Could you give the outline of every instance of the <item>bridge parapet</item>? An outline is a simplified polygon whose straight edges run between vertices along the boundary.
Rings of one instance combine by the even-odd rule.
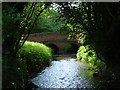
[[[33,41],[36,41],[39,42],[39,41],[44,42],[44,41],[73,41],[73,40],[68,40],[67,38],[68,38],[68,35],[61,34],[56,32],[52,32],[52,33],[36,33],[36,34],[30,34],[30,35],[27,40],[31,40],[31,41],[33,40]],[[75,41],[75,40],[74,41]]]

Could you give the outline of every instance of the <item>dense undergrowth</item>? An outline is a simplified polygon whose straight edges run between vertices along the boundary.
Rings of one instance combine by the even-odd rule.
[[[100,60],[97,56],[96,52],[95,51],[91,49],[89,45],[85,45],[87,46],[80,46],[78,51],[77,54],[77,58],[78,60],[85,61],[91,64],[94,69],[100,69],[104,67],[105,67],[105,63]]]
[[[51,53],[51,49],[45,45],[43,44],[32,42],[30,42],[26,41],[22,48],[18,51],[17,56],[16,63],[12,62],[13,66],[14,65],[13,67],[9,66],[8,66],[4,64],[3,71],[4,69],[4,75],[6,72],[6,77],[3,77],[4,81],[3,88],[11,88],[16,90],[21,88],[21,90],[25,90],[23,89],[27,88],[28,80],[28,78],[32,76],[38,72],[46,66],[49,65],[50,62],[52,57]],[[6,60],[7,62],[7,57]],[[5,59],[4,60],[5,62]]]
[[[101,78],[101,82],[103,82],[107,85],[109,86],[107,87],[113,87],[111,88],[115,87],[113,88],[119,88],[120,79],[119,78],[120,75],[119,71],[119,67],[117,64],[116,67],[112,68],[108,68],[106,64],[104,63],[106,62],[101,61],[98,57],[95,51],[96,50],[91,49],[89,45],[85,45],[87,46],[80,46],[76,56],[77,56],[77,59],[84,62],[84,61],[89,63],[90,65],[91,63],[91,68],[88,70],[92,70],[94,73],[93,72],[94,76],[99,76]]]
[[[70,45],[68,45],[63,49],[65,49],[65,53],[71,53],[73,51],[71,51],[73,47],[71,46],[73,45],[68,44]]]

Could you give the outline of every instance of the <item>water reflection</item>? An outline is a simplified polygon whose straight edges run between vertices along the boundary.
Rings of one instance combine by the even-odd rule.
[[[92,72],[88,70],[89,65],[82,62],[75,61],[77,60],[73,58],[65,58],[67,59],[63,59],[59,61],[53,61],[51,62],[51,66],[47,68],[37,75],[37,77],[33,78],[32,81],[35,85],[39,86],[39,88],[96,88],[100,86],[99,80],[95,79],[92,74],[93,74]]]

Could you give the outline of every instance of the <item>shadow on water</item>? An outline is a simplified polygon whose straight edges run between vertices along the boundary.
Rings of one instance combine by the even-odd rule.
[[[61,60],[66,59],[64,60],[71,58],[76,58],[76,54],[68,54],[62,55],[63,54],[59,55],[53,55],[53,61],[55,61],[59,60],[57,61]]]
[[[37,86],[36,90],[42,90],[44,88],[79,88],[81,89],[88,88],[86,89],[91,88],[100,88],[104,87],[100,81],[99,78],[97,78],[93,77],[93,72],[88,69],[91,67],[89,64],[82,62],[77,61],[74,57],[74,55],[61,55],[57,56],[57,55],[53,57],[56,58],[52,60],[54,61],[52,61],[50,66],[45,68],[41,73],[38,73],[36,77],[31,79],[30,81]]]

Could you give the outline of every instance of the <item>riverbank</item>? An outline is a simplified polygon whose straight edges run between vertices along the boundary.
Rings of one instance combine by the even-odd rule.
[[[120,88],[119,85],[119,79],[118,81],[113,79],[113,77],[108,77],[111,75],[102,74],[104,73],[99,73],[99,72],[94,69],[92,69],[92,66],[88,63],[81,61],[83,62],[81,62],[74,58],[70,58],[73,56],[71,55],[55,55],[53,56],[57,59],[55,60],[53,59],[50,65],[38,73],[35,78],[30,79],[34,87],[34,88],[38,88],[35,90],[38,90],[42,88],[78,88],[82,89],[95,88],[106,88],[104,89],[113,88]],[[97,73],[95,72],[98,72],[98,75],[94,75]],[[113,73],[109,73],[107,74],[111,74]],[[85,83],[86,81],[87,83],[87,84]],[[80,82],[82,83],[79,83]]]
[[[60,59],[56,61],[54,60],[52,61],[50,66],[45,69],[41,72],[37,74],[37,77],[36,77],[31,80],[35,85],[39,87],[38,89],[45,88],[81,88],[79,89],[84,88],[93,88],[102,87],[101,82],[98,81],[100,80],[94,77],[93,76],[93,72],[89,70],[88,70],[91,66],[87,63],[76,61],[76,59],[69,57],[64,57],[66,58],[62,57],[57,57]]]
[[[41,70],[43,70],[47,65],[48,67],[50,63],[52,58],[52,53],[50,48],[43,44],[38,43],[34,42],[30,42],[26,41],[23,46],[17,53],[16,57],[10,57],[12,56],[6,57],[4,55],[3,60],[3,75],[4,73],[3,80],[3,89],[8,88],[16,89],[21,88],[19,89],[24,90],[24,88],[28,88],[26,87],[28,83],[28,78],[30,78],[34,76],[36,74]]]

